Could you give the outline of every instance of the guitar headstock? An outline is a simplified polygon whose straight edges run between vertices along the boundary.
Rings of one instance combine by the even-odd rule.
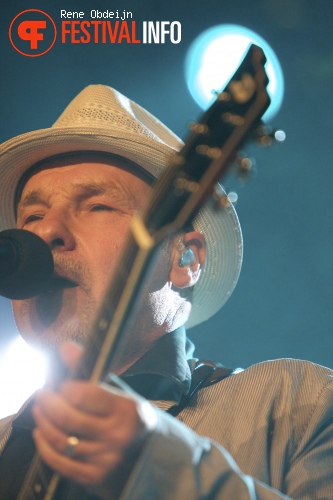
[[[216,98],[212,105],[203,115],[200,121],[190,126],[192,131],[180,155],[186,155],[189,149],[193,149],[193,142],[197,143],[194,151],[199,155],[206,155],[213,159],[223,154],[223,149],[226,149],[227,141],[234,133],[239,141],[238,146],[261,125],[261,118],[271,102],[267,91],[268,79],[265,69],[266,58],[261,48],[252,44],[239,67],[224,89],[220,92],[216,92]]]
[[[152,202],[147,210],[143,215],[144,222],[150,234],[154,236],[155,240],[164,237],[166,233],[183,228],[192,221],[200,207],[208,196],[213,192],[214,186],[224,176],[242,144],[261,124],[261,118],[271,102],[267,90],[268,79],[265,70],[266,59],[262,49],[255,45],[251,45],[242,62],[222,92],[216,93],[216,99],[212,105],[203,115],[201,120],[191,125],[191,132],[182,150],[174,156],[171,167],[167,169],[158,181],[155,188]]]

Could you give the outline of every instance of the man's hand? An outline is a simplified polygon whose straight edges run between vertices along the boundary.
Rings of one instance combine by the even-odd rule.
[[[153,407],[142,398],[129,395],[118,389],[104,385],[97,385],[84,381],[68,381],[63,383],[57,392],[45,388],[38,392],[33,412],[36,423],[34,434],[36,446],[41,456],[50,467],[63,476],[84,485],[93,493],[105,498],[117,497],[121,491],[150,432],[156,424],[156,413]],[[73,366],[79,357],[80,349],[73,345],[66,344],[62,349],[62,356],[66,364]],[[75,436],[79,440],[70,457],[67,453],[69,436]]]

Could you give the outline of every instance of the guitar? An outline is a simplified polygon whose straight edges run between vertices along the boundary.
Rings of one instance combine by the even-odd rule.
[[[156,183],[148,206],[138,215],[134,217],[131,226],[131,233],[120,262],[90,333],[88,342],[78,367],[72,375],[72,379],[82,379],[96,382],[105,378],[126,336],[126,325],[135,308],[136,300],[142,291],[144,281],[148,273],[148,268],[159,246],[165,239],[189,226],[203,204],[212,193],[216,184],[227,172],[236,155],[237,151],[246,139],[253,135],[261,124],[261,117],[271,102],[266,89],[268,81],[264,67],[266,60],[262,50],[255,45],[251,45],[243,61],[223,91],[217,94],[215,102],[204,114],[201,121],[192,125],[190,135],[182,150],[173,157],[168,168]],[[18,500],[50,500],[62,497],[62,493],[69,483],[51,470],[36,453],[19,493]],[[216,204],[223,208],[224,200],[217,199]]]

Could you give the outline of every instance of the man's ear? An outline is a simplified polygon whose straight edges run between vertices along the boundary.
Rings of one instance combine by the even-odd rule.
[[[192,231],[185,234],[174,239],[172,244],[171,259],[171,265],[169,275],[169,280],[174,287],[181,288],[191,287],[198,281],[201,269],[204,263],[206,254],[206,247],[204,235],[198,231]]]

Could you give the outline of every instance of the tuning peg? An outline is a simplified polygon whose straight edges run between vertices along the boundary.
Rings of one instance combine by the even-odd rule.
[[[227,194],[223,191],[222,190],[220,185],[216,185],[214,189],[214,191],[212,197],[214,201],[214,209],[217,210],[222,208],[226,208],[231,206],[231,204],[235,204],[238,200],[238,195],[236,192],[232,191]]]
[[[250,175],[253,175],[255,172],[256,163],[255,159],[250,157],[246,153],[239,152],[234,160],[232,165],[232,169],[237,177],[242,181],[245,182],[249,179]]]
[[[286,139],[286,135],[284,131],[279,129],[274,129],[271,127],[262,123],[257,127],[254,133],[255,135],[255,139],[258,144],[262,146],[267,147],[271,146],[275,141],[282,142]]]
[[[188,126],[191,131],[201,135],[204,135],[208,133],[209,131],[209,129],[207,125],[202,123],[196,122],[190,122]]]

